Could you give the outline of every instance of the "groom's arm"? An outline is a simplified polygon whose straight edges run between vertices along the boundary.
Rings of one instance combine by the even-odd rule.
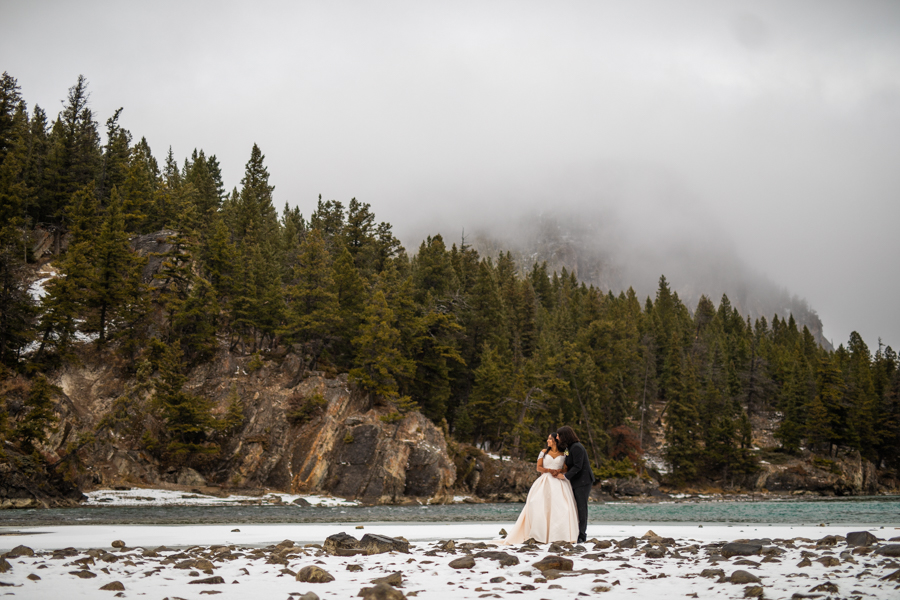
[[[571,458],[573,464],[565,474],[565,477],[571,481],[578,476],[579,473],[585,468],[586,460],[586,452],[582,446],[574,446]]]

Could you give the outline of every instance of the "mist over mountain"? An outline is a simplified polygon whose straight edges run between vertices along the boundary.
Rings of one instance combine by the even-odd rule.
[[[738,252],[728,233],[741,222],[723,223],[715,217],[708,206],[671,173],[655,166],[614,163],[560,169],[554,176],[523,175],[521,185],[501,190],[486,186],[475,189],[442,188],[439,200],[428,203],[439,209],[433,214],[402,218],[398,227],[411,254],[426,235],[442,234],[447,244],[463,242],[475,248],[483,256],[493,256],[510,251],[522,272],[545,260],[550,270],[574,272],[579,280],[614,294],[632,287],[641,299],[654,296],[661,274],[692,311],[703,294],[718,304],[724,293],[739,311],[753,319],[794,316],[800,328],[807,326],[820,344],[831,350],[833,344],[823,336],[823,323],[811,305],[790,291],[790,282],[776,282],[765,274],[765,265],[753,264]]]

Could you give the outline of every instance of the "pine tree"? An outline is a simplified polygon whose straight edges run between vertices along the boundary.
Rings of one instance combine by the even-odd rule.
[[[693,368],[686,359],[680,359],[678,351],[670,353],[666,414],[665,436],[666,440],[665,457],[671,468],[673,479],[682,484],[695,478],[698,470],[697,425],[698,421],[696,379],[693,372]],[[687,368],[683,367],[681,363],[687,363]]]
[[[32,385],[23,407],[24,414],[18,421],[10,436],[13,441],[17,443],[24,453],[30,453],[36,451],[36,445],[44,442],[48,439],[47,429],[57,422],[58,418],[54,412],[53,395],[59,391],[56,387],[50,384],[44,376],[39,374],[32,381]]]
[[[175,335],[180,341],[185,354],[190,364],[195,364],[210,359],[215,353],[217,346],[216,335],[219,312],[219,307],[213,287],[207,280],[195,276],[188,296],[172,317],[172,328]]]
[[[400,346],[400,332],[394,322],[394,314],[388,305],[383,291],[379,289],[375,291],[367,303],[359,336],[352,341],[356,349],[355,366],[350,372],[350,379],[363,390],[376,396],[391,400],[399,398],[399,380],[411,376],[414,364],[403,356]]]

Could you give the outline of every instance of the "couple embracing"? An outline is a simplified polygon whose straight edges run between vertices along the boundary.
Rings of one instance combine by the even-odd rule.
[[[537,470],[542,473],[530,489],[525,506],[516,523],[504,540],[504,544],[518,544],[532,538],[541,543],[562,541],[582,543],[586,541],[587,513],[587,501],[595,478],[586,451],[571,427],[564,426],[548,436],[547,446],[540,454],[537,461]]]

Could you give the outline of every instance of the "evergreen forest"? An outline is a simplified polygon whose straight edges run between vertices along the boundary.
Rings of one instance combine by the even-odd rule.
[[[724,296],[687,307],[662,275],[654,297],[640,298],[630,289],[616,293],[585,285],[569,272],[548,272],[547,264],[517,265],[509,253],[483,257],[461,239],[457,243],[435,233],[409,252],[364,201],[318,200],[306,215],[295,205],[277,210],[262,149],[252,146],[239,187],[226,190],[216,156],[200,149],[183,159],[152,152],[146,140],[122,128],[119,109],[101,126],[91,109],[87,79],[78,76],[57,116],[27,105],[16,79],[5,72],[0,83],[0,433],[4,447],[33,453],[54,423],[52,373],[90,350],[121,363],[124,376],[133,378],[154,400],[145,406],[167,425],[165,431],[144,439],[147,449],[183,459],[215,451],[217,441],[242,424],[239,400],[224,420],[210,417],[209,401],[184,390],[185,373],[225,352],[273,361],[289,352],[301,357],[307,369],[349,375],[350,382],[400,416],[417,409],[458,441],[531,460],[549,432],[566,423],[575,426],[600,473],[623,473],[641,467],[646,406],[664,402],[665,459],[673,481],[684,483],[750,474],[759,468],[750,430],[754,416],[775,415],[780,452],[795,454],[805,448],[826,456],[855,451],[882,468],[900,468],[900,365],[895,351],[880,344],[872,351],[856,332],[835,351],[826,351],[788,313],[750,322]],[[168,249],[162,256],[137,252],[135,240],[163,240]],[[51,250],[39,257],[32,251],[39,234],[52,238]],[[57,272],[36,288],[37,272],[49,259]]]

